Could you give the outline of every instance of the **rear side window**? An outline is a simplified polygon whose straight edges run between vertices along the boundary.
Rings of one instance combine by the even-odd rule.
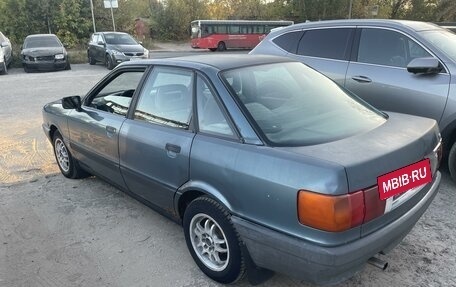
[[[354,29],[350,28],[334,28],[330,29],[319,29],[306,31],[300,41],[298,47],[298,54],[300,55],[342,60],[348,60],[354,32]]]
[[[281,48],[288,52],[295,54],[296,54],[297,50],[298,44],[304,32],[302,31],[294,31],[282,35],[274,39],[273,42]]]

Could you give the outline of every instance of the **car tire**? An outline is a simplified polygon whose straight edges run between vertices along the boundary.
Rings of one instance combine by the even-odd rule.
[[[218,49],[216,48],[210,48],[208,49],[212,52],[214,52]]]
[[[71,70],[71,66],[70,62],[67,62],[66,67],[65,65],[65,70]]]
[[[95,65],[96,64],[96,60],[90,56],[90,53],[88,56],[88,61],[90,65]]]
[[[226,49],[226,44],[222,41],[218,43],[217,48],[218,51],[225,51]]]
[[[0,73],[1,74],[5,75],[6,74],[8,73],[8,68],[6,63],[6,59],[4,59],[4,62],[0,65],[3,65],[3,67]]]
[[[105,61],[106,67],[108,70],[112,70],[114,67],[112,60],[112,59],[109,54],[106,54],[106,58]]]
[[[246,269],[241,240],[231,221],[231,215],[221,204],[210,198],[202,196],[192,201],[186,209],[184,214],[183,223],[185,238],[187,246],[194,260],[201,270],[210,278],[220,283],[227,284],[236,282],[242,278]]]
[[[448,167],[452,180],[456,182],[456,140],[452,145],[448,155]]]
[[[75,160],[66,145],[60,133],[56,131],[53,136],[53,148],[56,161],[61,172],[65,177],[73,179],[83,178],[88,176],[89,174],[79,166],[79,164],[76,159]]]

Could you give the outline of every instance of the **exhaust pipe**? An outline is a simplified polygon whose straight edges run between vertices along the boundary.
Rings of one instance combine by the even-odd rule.
[[[370,259],[369,257],[368,263],[374,266],[383,270],[384,271],[388,266],[388,262],[386,262],[376,257],[371,257]]]

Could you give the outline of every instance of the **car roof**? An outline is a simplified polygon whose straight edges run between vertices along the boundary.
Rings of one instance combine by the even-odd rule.
[[[33,38],[48,37],[56,37],[56,38],[58,37],[54,34],[31,34],[33,35],[29,35],[25,38],[27,39],[28,38]]]
[[[296,62],[292,59],[278,56],[264,55],[231,54],[226,54],[222,55],[218,54],[216,55],[196,55],[180,57],[159,59],[138,60],[126,62],[122,65],[134,65],[138,64],[155,65],[173,65],[192,68],[196,68],[204,66],[215,68],[219,70],[226,70],[230,69],[257,65],[290,62]]]
[[[127,34],[129,33],[121,32],[108,31],[105,31],[101,32],[97,32],[94,34],[119,34],[119,35],[123,34]]]
[[[346,20],[329,20],[310,22],[301,23],[290,26],[284,27],[278,31],[292,30],[297,28],[301,28],[329,26],[361,26],[365,25],[370,26],[376,26],[396,28],[408,29],[412,30],[416,32],[428,30],[443,29],[437,25],[432,23],[416,21],[406,20],[375,19],[350,19]]]

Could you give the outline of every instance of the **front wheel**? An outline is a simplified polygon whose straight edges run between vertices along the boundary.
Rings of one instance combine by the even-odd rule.
[[[206,197],[200,197],[191,202],[184,213],[183,225],[187,246],[194,260],[201,270],[210,278],[220,283],[227,284],[233,283],[241,279],[245,272],[245,262],[241,245],[241,241],[239,236],[230,220],[230,215],[225,208],[213,199]]]
[[[54,154],[58,165],[61,172],[65,177],[74,179],[86,177],[90,175],[80,167],[76,159],[74,159],[63,140],[61,134],[56,130],[53,137],[53,142]]]
[[[106,55],[106,60],[105,58],[106,63],[105,63],[108,70],[112,70],[114,67],[114,65],[111,57],[107,54]]]

